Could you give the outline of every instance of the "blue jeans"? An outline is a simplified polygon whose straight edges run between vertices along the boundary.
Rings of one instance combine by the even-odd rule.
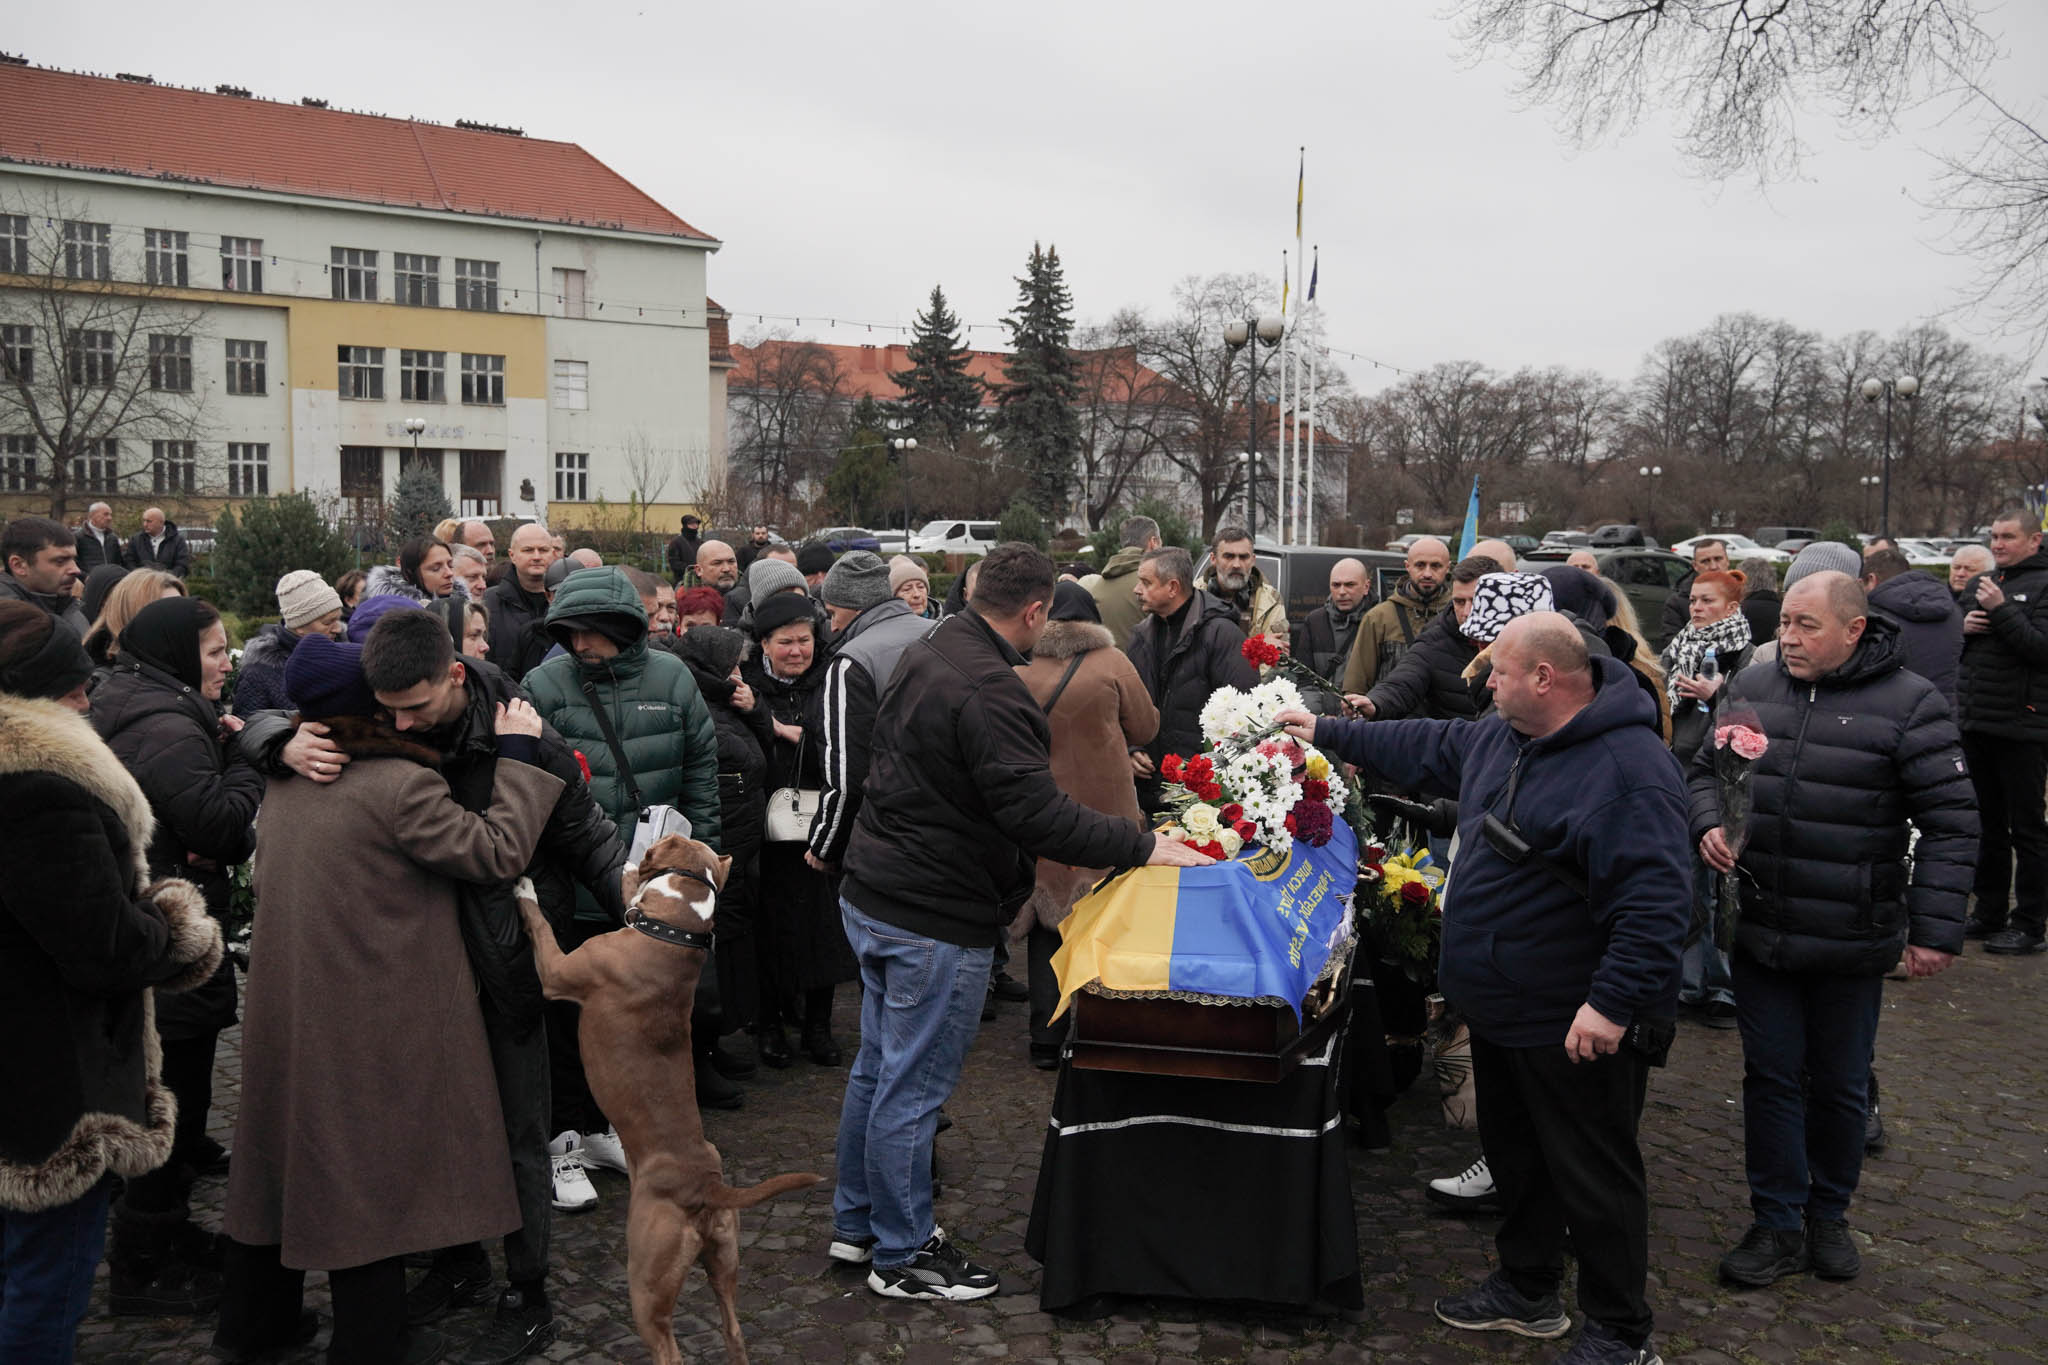
[[[67,1365],[73,1358],[76,1328],[86,1312],[95,1271],[103,1255],[111,1182],[104,1178],[84,1195],[69,1203],[36,1214],[0,1209],[0,1360],[12,1365]]]
[[[1682,956],[1679,1003],[1690,1006],[1731,1002],[1734,998],[1729,956],[1714,943],[1715,921],[1721,876],[1705,865],[1695,850],[1692,856],[1694,879],[1693,925],[1700,936],[1685,947]]]
[[[1776,971],[1738,953],[1734,966],[1738,1024],[1744,1047],[1744,1115],[1747,1172],[1755,1221],[1769,1229],[1796,1230],[1802,1221],[1842,1220],[1859,1180],[1864,1151],[1867,1088],[1884,978]]]
[[[873,1264],[884,1267],[906,1264],[932,1235],[931,1152],[939,1110],[956,1086],[989,986],[993,948],[963,948],[878,922],[842,898],[840,904],[846,935],[860,968],[863,988],[859,1048],[849,1076],[836,1145],[835,1235],[858,1241],[874,1238]]]

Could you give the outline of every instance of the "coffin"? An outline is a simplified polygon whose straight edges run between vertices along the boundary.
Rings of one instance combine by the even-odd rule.
[[[1283,1079],[1305,1056],[1318,1055],[1346,1012],[1336,1007],[1350,987],[1348,970],[1317,986],[1322,996],[1304,1004],[1305,1028],[1298,1024],[1295,1009],[1265,1001],[1210,1004],[1171,998],[1122,998],[1084,989],[1073,996],[1069,1064],[1083,1069],[1270,1083]]]

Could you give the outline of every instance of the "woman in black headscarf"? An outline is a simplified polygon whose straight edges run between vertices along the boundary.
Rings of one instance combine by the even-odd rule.
[[[224,922],[231,894],[230,869],[249,858],[254,846],[253,820],[265,786],[263,777],[236,754],[231,739],[240,722],[222,717],[218,703],[231,666],[226,633],[216,608],[196,598],[177,596],[149,603],[120,631],[116,664],[94,693],[91,721],[148,799],[156,824],[147,857],[151,876],[182,876],[198,886],[214,919]],[[219,1031],[235,1022],[237,998],[233,970],[225,960],[206,984],[161,1002],[157,1012],[165,1082],[179,1100],[172,1159],[160,1170],[129,1183],[114,1216],[109,1259],[116,1312],[122,1305],[187,1304],[195,1267],[212,1258],[211,1238],[198,1238],[188,1222],[187,1198],[193,1178],[223,1168],[228,1154],[205,1133]]]
[[[118,564],[102,564],[95,567],[87,574],[81,598],[81,607],[86,620],[92,622],[98,619],[107,597],[115,585],[122,581],[129,571],[126,567]]]

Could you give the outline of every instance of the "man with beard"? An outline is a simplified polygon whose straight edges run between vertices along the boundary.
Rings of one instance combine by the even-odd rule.
[[[72,587],[82,576],[78,568],[74,533],[53,520],[30,516],[9,521],[0,537],[0,563],[4,563],[5,573],[0,575],[0,597],[26,601],[42,609],[82,640],[89,626]]]
[[[1384,601],[1370,608],[1356,633],[1341,682],[1346,693],[1367,693],[1415,642],[1420,632],[1448,606],[1450,596],[1445,587],[1450,571],[1449,549],[1441,539],[1425,536],[1411,544],[1406,555],[1404,579]]]
[[[1321,676],[1338,682],[1336,675],[1345,664],[1366,611],[1369,594],[1365,565],[1359,559],[1347,557],[1336,562],[1329,572],[1329,599],[1294,629],[1291,651],[1296,660]],[[1309,698],[1311,709],[1320,714],[1334,714],[1339,707],[1339,699],[1319,689]]]
[[[1289,632],[1284,606],[1276,589],[1266,581],[1257,566],[1252,534],[1241,526],[1220,527],[1213,542],[1211,560],[1206,579],[1194,586],[1233,608],[1239,627],[1247,637],[1264,634],[1276,644],[1286,642]]]
[[[717,589],[722,594],[728,594],[739,582],[741,570],[739,560],[730,544],[717,540],[701,542],[697,552],[696,569],[699,584]]]

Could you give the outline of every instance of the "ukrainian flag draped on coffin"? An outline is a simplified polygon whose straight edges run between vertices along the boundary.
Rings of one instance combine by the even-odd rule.
[[[1357,872],[1357,843],[1351,829],[1340,819],[1323,847],[1296,841],[1284,861],[1253,855],[1201,868],[1146,867],[1129,870],[1079,902],[1061,927],[1063,943],[1053,959],[1061,994],[1057,1013],[1063,1013],[1074,991],[1092,983],[1119,992],[1182,993],[1246,999],[1273,998],[1296,1008],[1322,971],[1345,923]]]

